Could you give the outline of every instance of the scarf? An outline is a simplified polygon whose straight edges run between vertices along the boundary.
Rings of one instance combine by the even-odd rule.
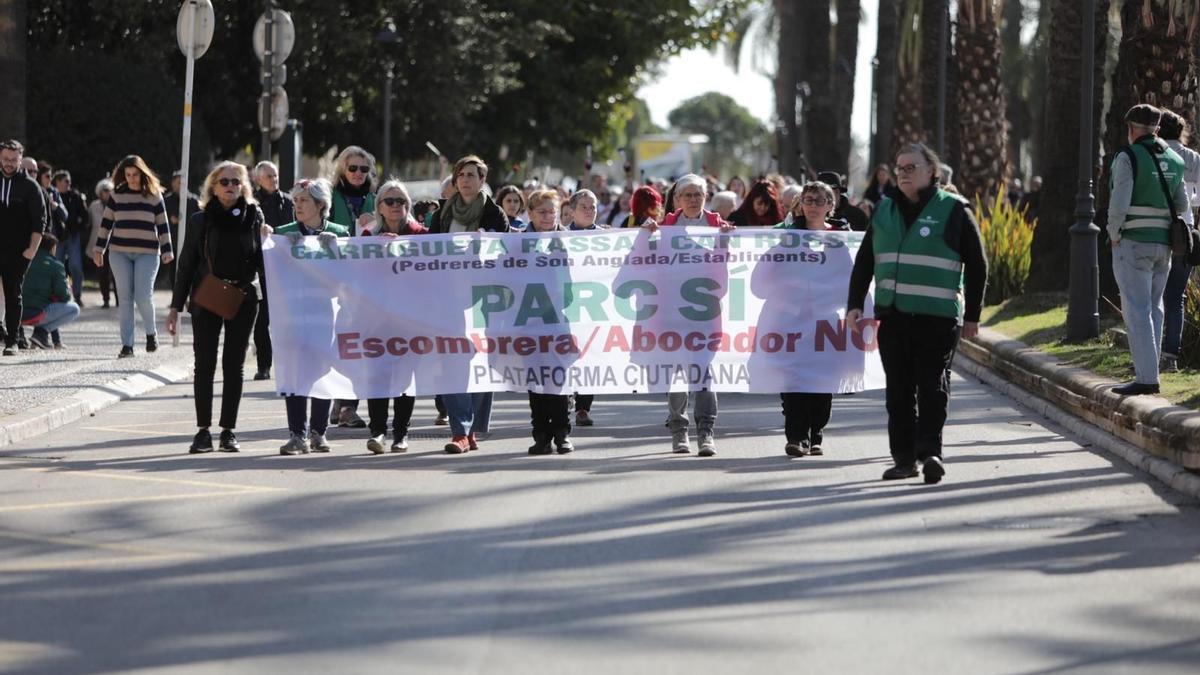
[[[446,214],[443,218],[444,230],[448,231],[452,222],[456,221],[465,226],[468,233],[480,230],[483,211],[487,198],[481,191],[472,203],[468,204],[464,202],[460,194],[456,193],[449,198],[444,209]]]

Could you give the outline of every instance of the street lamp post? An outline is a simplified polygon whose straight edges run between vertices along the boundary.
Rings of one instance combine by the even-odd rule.
[[[274,0],[266,0],[265,23],[265,37],[262,64],[263,69],[262,74],[263,89],[260,107],[261,111],[260,128],[261,137],[259,159],[263,161],[268,161],[272,158],[271,135],[272,109],[273,71],[275,66],[274,53],[274,46],[276,42],[274,31],[275,4]]]
[[[1093,135],[1094,60],[1095,30],[1095,0],[1083,0],[1080,99],[1079,179],[1077,196],[1076,221],[1070,228],[1071,242],[1069,297],[1066,340],[1073,342],[1079,342],[1099,337],[1099,273],[1097,243],[1099,228],[1094,224],[1095,204],[1093,189],[1093,154],[1095,146]]]
[[[946,117],[947,75],[948,44],[950,28],[949,4],[947,0],[944,4],[944,15],[941,21],[937,75],[938,86],[937,105],[936,134],[937,152],[942,154],[943,158],[947,156],[945,141]]]
[[[383,174],[385,181],[391,173],[392,96],[394,75],[394,61],[389,54],[383,97]],[[383,30],[377,35],[377,40],[387,52],[389,47],[398,41],[394,23],[391,19],[388,19]]]

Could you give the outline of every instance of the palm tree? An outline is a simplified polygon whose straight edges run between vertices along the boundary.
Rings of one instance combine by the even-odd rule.
[[[922,107],[922,80],[921,55],[922,46],[920,26],[921,0],[905,0],[900,12],[899,33],[899,45],[897,61],[900,78],[896,99],[892,145],[889,156],[894,157],[901,146],[908,143],[926,141]]]
[[[963,157],[955,175],[955,184],[968,199],[986,199],[1006,177],[1008,124],[1006,115],[1005,92],[1000,70],[1000,18],[1001,0],[958,0],[958,24],[955,39],[955,56],[959,66],[958,98],[959,104],[958,116]]]
[[[872,142],[872,151],[873,163],[889,161],[887,154],[891,151],[897,102],[899,29],[899,8],[895,2],[882,2],[879,6],[875,76],[876,114],[876,134]],[[873,166],[868,168],[873,171]]]
[[[833,163],[826,166],[844,174],[847,170],[851,146],[850,120],[853,112],[854,88],[858,47],[858,35],[862,12],[859,0],[835,0],[837,23],[834,35],[834,59],[832,65],[830,83],[831,87],[834,119]]]
[[[0,139],[17,138],[26,139],[26,19],[27,15],[26,0],[0,0],[0,91],[4,92],[4,105],[0,107]]]
[[[1044,125],[1040,134],[1043,183],[1038,226],[1034,232],[1030,273],[1025,287],[1027,292],[1062,291],[1068,288],[1070,259],[1070,227],[1075,220],[1076,194],[1078,183],[1079,98],[1081,62],[1082,9],[1078,0],[1053,0],[1050,12],[1048,53],[1054,56],[1046,60],[1046,81],[1055,85],[1046,89],[1044,104]],[[1103,73],[1107,48],[1109,0],[1096,0],[1093,109],[1093,128],[1099,131],[1103,99],[1104,82]]]

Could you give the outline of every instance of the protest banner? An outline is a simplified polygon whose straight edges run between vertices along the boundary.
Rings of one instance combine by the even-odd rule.
[[[851,392],[883,387],[883,376],[876,349],[876,321],[863,319],[856,332],[843,321],[848,280],[862,233],[763,229],[722,233],[712,228],[663,228],[653,233],[644,229],[541,233],[425,235],[395,238],[361,237],[341,240],[326,250],[311,236],[292,246],[286,237],[271,235],[264,245],[278,392],[346,399],[486,391],[617,394],[710,389],[719,392]]]

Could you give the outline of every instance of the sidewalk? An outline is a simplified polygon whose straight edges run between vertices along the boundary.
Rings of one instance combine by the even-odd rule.
[[[118,319],[119,308],[100,309],[100,295],[94,291],[84,295],[85,306],[79,319],[61,330],[65,350],[24,350],[13,356],[0,359],[0,448],[70,423],[116,402],[186,378],[190,375],[193,357],[188,315],[180,315],[183,326],[178,347],[173,347],[164,327],[170,296],[170,291],[156,291],[155,298],[159,350],[151,355],[145,351],[145,332],[138,319],[134,358],[116,359],[121,346]]]

